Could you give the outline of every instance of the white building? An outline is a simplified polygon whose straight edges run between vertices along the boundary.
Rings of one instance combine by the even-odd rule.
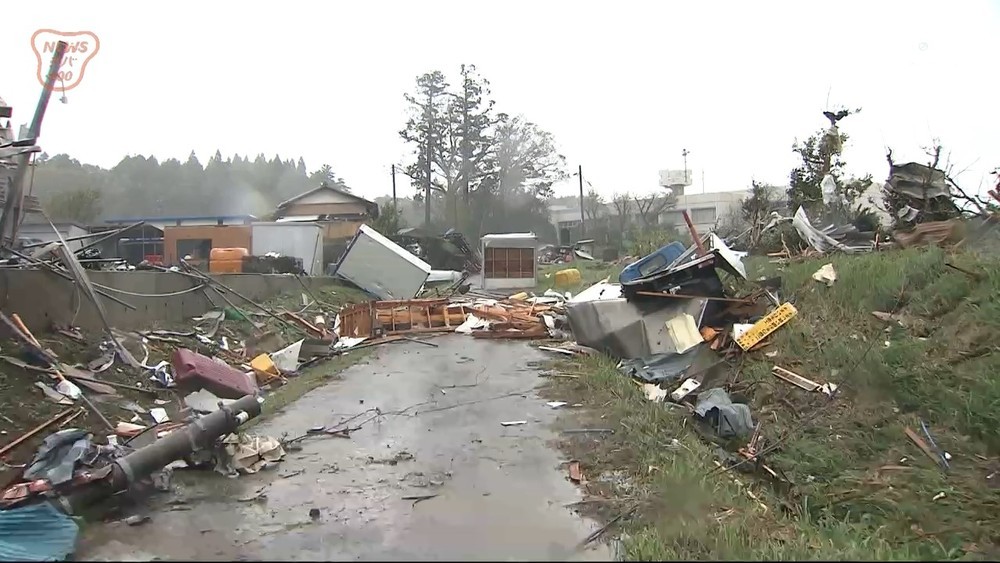
[[[740,206],[740,202],[749,195],[749,190],[744,190],[695,194],[683,194],[677,196],[677,204],[669,210],[661,214],[659,221],[661,225],[680,227],[686,230],[686,224],[683,218],[682,211],[687,211],[692,222],[700,234],[713,229],[717,223],[725,216],[738,210]]]
[[[49,223],[26,223],[19,227],[17,233],[18,238],[23,240],[26,244],[44,242],[44,243],[59,241],[61,236],[63,240],[87,234],[89,231],[86,226],[71,222],[65,222],[55,223],[58,235]],[[77,250],[90,241],[76,240],[67,242],[67,246],[72,250]]]

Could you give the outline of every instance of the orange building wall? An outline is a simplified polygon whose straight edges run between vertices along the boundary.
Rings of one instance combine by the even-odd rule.
[[[249,251],[251,247],[251,227],[247,225],[215,225],[181,226],[168,226],[164,228],[164,261],[167,266],[179,264],[179,257],[177,253],[177,241],[189,239],[208,239],[212,241],[211,248],[245,248]]]

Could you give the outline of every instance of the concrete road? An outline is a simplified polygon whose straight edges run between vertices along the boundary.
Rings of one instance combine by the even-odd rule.
[[[371,361],[345,370],[343,379],[316,389],[251,431],[276,437],[301,435],[311,427],[332,424],[376,406],[387,415],[366,425],[348,438],[311,437],[272,469],[232,480],[210,471],[176,471],[173,492],[158,495],[141,507],[153,519],[140,527],[118,522],[88,527],[77,557],[92,560],[162,559],[377,560],[609,560],[611,552],[602,545],[578,553],[574,547],[598,525],[574,515],[565,505],[581,499],[579,491],[568,480],[558,452],[549,444],[556,437],[549,427],[557,413],[532,391],[539,381],[533,363],[545,358],[525,343],[477,340],[461,334],[432,339],[437,348],[414,343],[386,344]],[[414,503],[403,496],[437,495]],[[527,424],[504,427],[501,422],[524,420]],[[319,509],[319,518],[311,518],[310,509]]]

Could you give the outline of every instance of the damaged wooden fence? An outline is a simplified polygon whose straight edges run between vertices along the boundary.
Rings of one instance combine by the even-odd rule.
[[[447,298],[385,301],[372,301],[345,307],[340,313],[339,335],[343,337],[375,337],[427,333],[452,332],[464,323],[470,314],[490,322],[488,330],[474,330],[471,336],[479,338],[543,338],[548,335],[545,323],[537,315],[552,310],[551,306],[534,304],[526,302],[500,301],[450,302]]]

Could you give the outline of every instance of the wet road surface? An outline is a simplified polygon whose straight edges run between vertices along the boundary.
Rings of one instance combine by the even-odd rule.
[[[598,525],[574,514],[564,505],[580,500],[580,492],[568,480],[559,454],[550,443],[557,436],[549,427],[557,413],[532,391],[539,381],[534,363],[545,357],[525,343],[477,340],[460,334],[432,339],[437,348],[414,343],[386,344],[369,362],[344,370],[342,379],[315,389],[251,430],[255,434],[299,436],[313,426],[329,425],[376,407],[387,414],[351,434],[351,438],[319,437],[304,439],[301,451],[289,451],[282,462],[257,474],[230,479],[211,471],[176,471],[173,492],[156,495],[139,507],[152,521],[138,527],[119,522],[88,526],[77,552],[78,559],[97,560],[201,559],[296,560],[470,560],[609,560],[610,552],[604,545],[576,552],[576,545]],[[527,424],[504,427],[501,422],[523,420]],[[437,495],[417,502],[402,497]]]

